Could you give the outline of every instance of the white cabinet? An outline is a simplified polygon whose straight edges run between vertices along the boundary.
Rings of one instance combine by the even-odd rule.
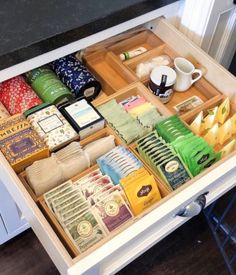
[[[120,232],[112,235],[101,245],[97,246],[85,253],[76,257],[72,258],[50,224],[6,160],[2,154],[0,154],[0,177],[19,207],[35,233],[59,270],[63,274],[77,275],[80,274],[112,274],[116,272],[140,255],[177,228],[189,219],[177,216],[178,211],[186,206],[198,197],[199,195],[206,194],[206,201],[207,205],[215,200],[236,185],[236,153],[219,162],[166,197],[147,214],[133,222]],[[205,67],[207,72],[205,76],[207,80],[223,93],[227,95],[233,95],[236,90],[236,79],[221,66],[164,19],[157,19],[163,15],[170,15],[174,11],[178,11],[178,2],[166,7],[152,12],[109,29],[76,42],[47,54],[40,59],[40,56],[26,63],[17,65],[16,67],[3,70],[2,79],[6,79],[48,62],[59,57],[83,48],[96,42],[134,27],[141,24],[150,29],[160,37],[164,42],[168,44],[184,57],[191,57],[198,61]]]
[[[23,217],[21,212],[8,192],[7,192],[6,188],[2,182],[0,182],[0,244],[2,244],[20,233],[29,227],[28,223],[27,222]]]

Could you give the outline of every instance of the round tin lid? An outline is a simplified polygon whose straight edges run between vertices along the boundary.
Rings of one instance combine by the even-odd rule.
[[[171,86],[175,84],[176,78],[176,72],[171,68],[167,66],[158,66],[153,69],[150,76],[151,81],[155,84],[159,86],[161,85],[163,75],[167,75],[165,76],[167,77],[165,87]]]

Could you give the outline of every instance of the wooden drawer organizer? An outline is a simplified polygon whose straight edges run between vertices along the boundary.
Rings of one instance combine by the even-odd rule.
[[[173,60],[180,55],[151,32],[146,30],[113,45],[110,45],[115,42],[107,40],[99,44],[99,52],[94,52],[93,48],[98,46],[96,45],[86,51],[84,55],[84,60],[90,69],[101,81],[103,90],[102,97],[102,101],[100,101],[98,96],[97,102],[105,101],[106,97],[110,97],[120,91],[126,89],[129,84],[140,83],[148,88],[149,76],[139,79],[135,73],[136,67],[139,63],[146,62],[152,58],[162,55],[168,55],[172,61],[170,65],[173,67]],[[195,95],[199,97],[204,102],[202,104],[192,110],[188,111],[180,115],[184,120],[188,113],[194,114],[200,111],[199,109],[204,108],[218,100],[221,93],[203,77],[185,92],[174,92],[173,97],[165,106],[169,110],[172,115],[177,113],[174,107],[178,104]],[[131,50],[140,46],[145,46],[148,51],[138,56],[122,62],[119,57],[120,53]],[[204,74],[207,70],[193,58],[189,58],[196,68],[202,69]],[[164,105],[161,102],[160,105]]]
[[[203,78],[193,85],[187,92],[181,93],[175,92],[173,98],[168,104],[164,104],[148,90],[147,85],[150,77],[145,77],[140,79],[136,76],[135,72],[137,64],[148,60],[156,56],[164,54],[169,55],[172,60],[179,55],[166,44],[151,32],[146,30],[136,31],[133,33],[127,33],[114,38],[109,39],[90,48],[86,49],[84,59],[90,69],[102,83],[102,91],[99,96],[92,104],[96,107],[112,99],[116,99],[119,102],[133,95],[140,95],[157,107],[158,111],[167,117],[176,113],[173,107],[179,103],[194,95],[198,96],[203,100],[203,104],[182,115],[181,118],[186,124],[190,124],[193,118],[202,110],[206,110],[220,104],[224,98],[219,91]],[[116,145],[121,144],[128,147],[143,163],[145,167],[150,173],[154,175],[163,198],[145,211],[110,234],[97,244],[80,255],[78,250],[73,243],[65,233],[62,227],[53,214],[47,206],[42,196],[36,197],[33,191],[27,182],[25,172],[21,173],[19,176],[25,188],[36,203],[71,256],[72,258],[81,259],[88,255],[138,220],[162,204],[168,199],[181,191],[186,187],[182,186],[173,192],[148,165],[146,165],[137,152],[134,144],[127,146],[108,125],[106,128],[79,142],[83,146],[97,139],[111,134],[115,136]],[[119,58],[119,54],[124,51],[131,50],[142,45],[149,50],[139,56],[123,62]],[[72,179],[75,181],[98,167],[94,165]],[[197,68],[202,66],[195,60],[190,59]],[[185,185],[190,185],[195,178],[189,182]],[[233,113],[236,108],[232,108]]]
[[[19,177],[24,186],[33,199],[35,201],[50,224],[71,256],[71,257],[75,257],[80,254],[78,249],[67,235],[59,222],[55,216],[49,208],[46,203],[43,196],[36,196],[34,192],[27,181],[26,175],[25,171],[19,174]],[[131,220],[127,222],[116,230],[115,230],[98,243],[89,249],[81,255],[83,257],[90,253],[94,249],[102,245],[107,241],[111,239],[118,234],[123,230],[128,227],[138,219],[139,219],[151,211],[153,208],[158,206],[160,202],[158,202],[153,205],[141,213],[140,215],[136,216]],[[126,146],[110,127],[107,126],[103,129],[81,141],[80,142],[81,145],[84,146],[100,138],[110,135],[115,135],[115,145],[120,145],[121,144],[131,150],[131,148]],[[162,197],[166,196],[172,192],[168,189],[165,183],[164,183],[156,177],[155,177],[158,187],[161,193]],[[93,165],[84,171],[72,178],[71,177],[72,182],[73,182],[79,179],[98,168],[98,165]],[[152,170],[144,164],[145,168],[152,174]],[[141,161],[141,159],[137,156]]]
[[[208,104],[201,108],[198,113],[201,111],[203,111],[203,115],[204,117],[208,114],[208,110],[220,105],[225,99],[226,97],[222,95],[212,102],[210,101],[209,100]],[[187,125],[188,126],[190,125],[195,118],[197,114],[195,114],[189,113],[188,115],[183,118],[182,118]],[[235,105],[231,103],[230,106],[230,113],[228,119],[236,113],[236,107]],[[215,151],[220,151],[229,141],[228,139],[223,145],[217,144],[214,148]],[[235,134],[229,139],[231,140],[236,138],[236,134]]]

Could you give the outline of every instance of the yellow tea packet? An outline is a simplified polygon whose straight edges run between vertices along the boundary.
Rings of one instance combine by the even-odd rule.
[[[236,144],[236,140],[234,139],[232,140],[228,143],[220,150],[221,156],[221,158],[225,157],[231,153],[235,148]]]
[[[229,115],[230,111],[230,102],[228,96],[224,101],[219,107],[217,112],[216,121],[222,124],[223,124]]]
[[[208,115],[205,117],[203,121],[204,121],[202,125],[203,125],[204,130],[206,130],[206,131],[210,129],[214,124],[215,123],[218,110],[218,106],[216,106],[216,107],[210,110],[208,110]]]
[[[151,103],[147,102],[130,110],[129,112],[131,115],[131,116],[135,117],[135,118],[141,114],[146,112],[153,108],[155,108]]]
[[[201,127],[203,119],[203,111],[201,111],[190,125],[190,129],[197,135],[200,135],[201,133],[202,127]]]
[[[209,144],[213,146],[214,146],[218,143],[218,139],[219,127],[217,122],[207,133],[204,137],[204,138],[208,143]]]
[[[224,142],[228,140],[232,135],[232,124],[231,119],[228,119],[219,129],[219,142],[221,145],[225,143]]]
[[[139,177],[133,180],[133,184],[129,183],[122,183],[122,186],[128,199],[131,209],[134,215],[137,215],[144,211],[147,208],[153,204],[161,199],[160,193],[155,180],[153,176],[151,175],[146,175],[146,176],[139,178]]]
[[[149,174],[145,168],[143,167],[131,173],[127,176],[124,178],[120,180],[120,182],[123,186],[123,184],[129,185],[127,184],[133,184],[133,181],[139,179],[143,178],[141,177],[149,176]]]
[[[232,135],[235,134],[236,134],[236,113],[231,117],[232,129]]]

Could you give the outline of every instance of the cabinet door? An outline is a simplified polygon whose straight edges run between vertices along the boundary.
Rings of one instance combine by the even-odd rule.
[[[236,49],[236,6],[233,0],[207,0],[209,1],[201,0],[185,0],[182,4],[182,12],[179,29],[189,38],[198,45],[202,47],[207,53],[228,69]]]
[[[8,192],[5,186],[0,181],[0,224],[1,230],[0,228],[1,235],[0,242],[1,244],[25,230],[28,226],[27,222],[26,221],[23,217],[21,212],[17,206]]]

